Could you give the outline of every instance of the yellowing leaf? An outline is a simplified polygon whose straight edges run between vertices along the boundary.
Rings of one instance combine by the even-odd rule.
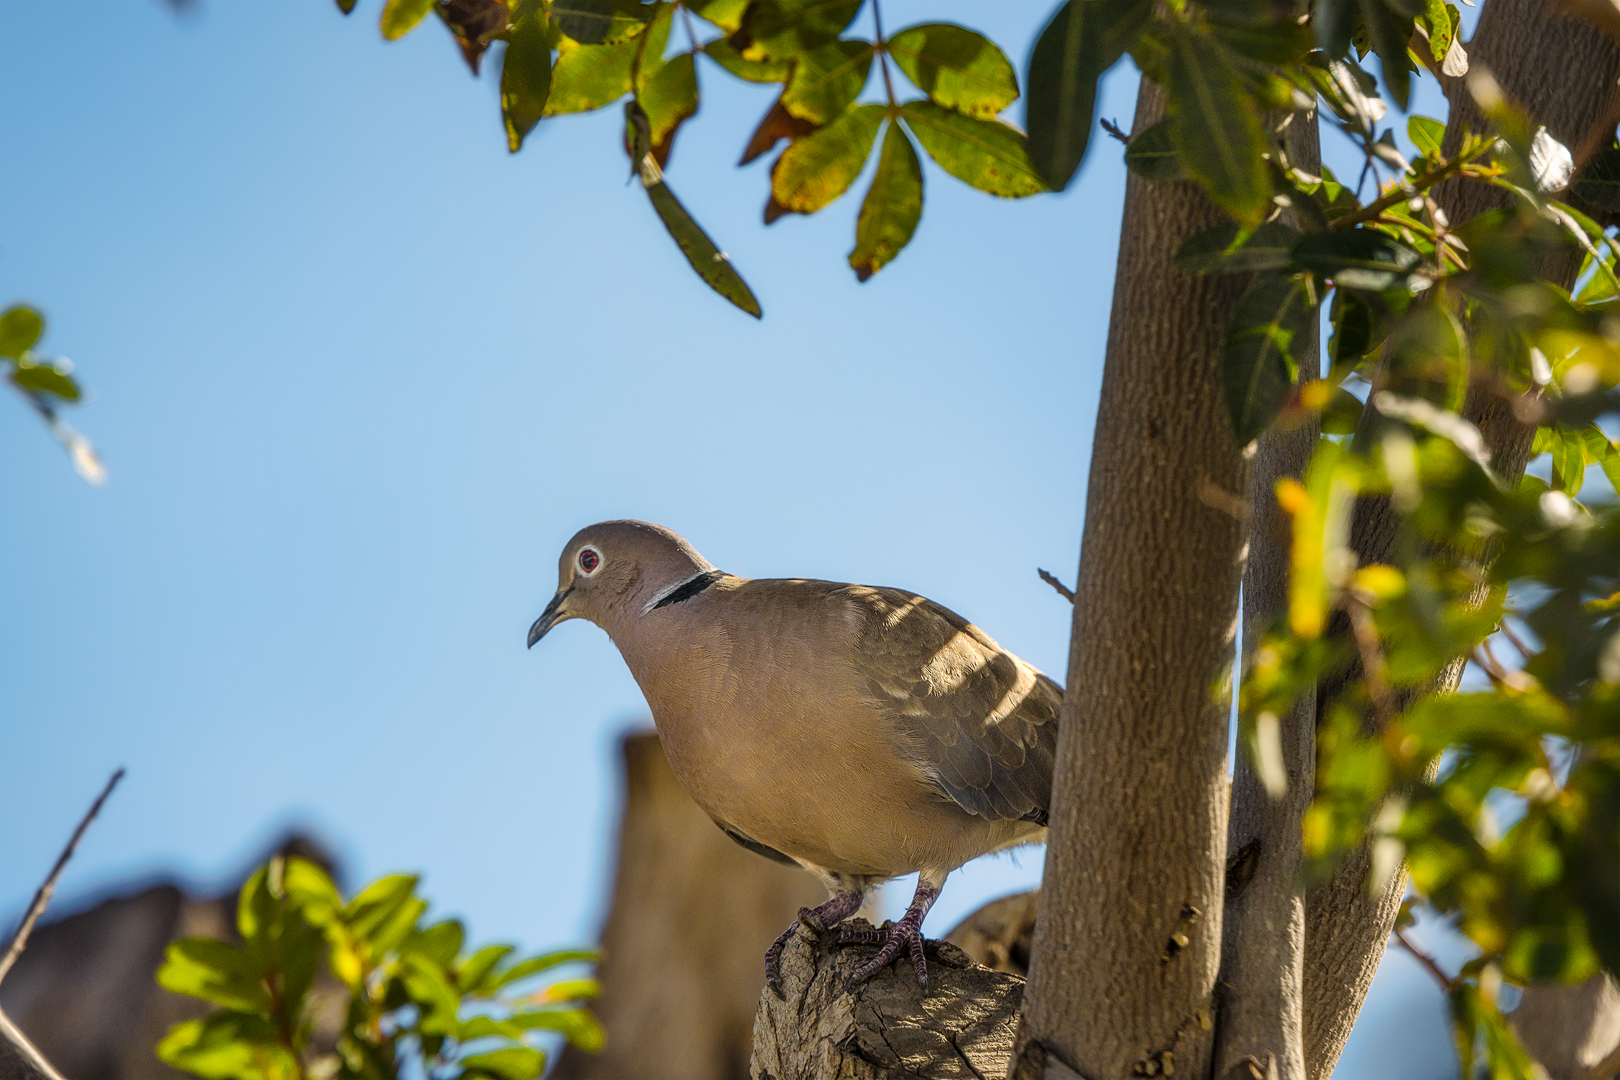
[[[782,104],[794,116],[819,124],[828,123],[846,111],[859,95],[868,80],[874,54],[872,43],[856,40],[838,40],[803,56],[794,64],[793,73],[781,98]]]
[[[938,104],[972,116],[991,119],[1019,96],[1015,70],[1000,49],[980,34],[950,23],[934,23],[911,27],[889,37],[888,52],[908,78]]]
[[[433,8],[435,0],[387,0],[380,17],[380,26],[384,38],[388,40],[396,40],[413,30]]]
[[[544,110],[546,116],[587,111],[606,106],[630,92],[632,71],[640,46],[640,41],[631,40],[613,45],[581,46],[560,50],[551,74],[550,87]]]
[[[832,123],[792,142],[772,169],[772,192],[778,202],[788,211],[805,214],[819,210],[844,193],[861,172],[887,107],[874,104],[854,108]]]
[[[985,192],[1002,197],[1023,197],[1047,190],[1031,164],[1024,136],[1014,128],[997,120],[984,120],[968,117],[926,101],[912,101],[902,107],[903,119],[931,158],[950,174]]]
[[[877,169],[861,209],[857,225],[856,246],[849,256],[849,263],[863,283],[895,257],[912,237],[922,210],[923,197],[921,167],[916,151],[899,124],[890,122],[886,133]]]

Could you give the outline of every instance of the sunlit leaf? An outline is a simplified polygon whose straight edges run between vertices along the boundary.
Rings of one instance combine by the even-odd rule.
[[[777,161],[772,171],[772,192],[778,203],[791,212],[807,214],[817,211],[844,193],[860,173],[870,152],[887,106],[873,104],[856,107],[826,126],[794,141]]]
[[[751,61],[744,58],[726,38],[718,38],[704,45],[703,52],[734,76],[753,82],[767,83],[784,82],[791,76],[793,66],[791,62],[766,60]]]
[[[1436,158],[1440,156],[1445,127],[1440,121],[1418,115],[1409,116],[1407,129],[1409,138],[1421,153],[1429,157]]]
[[[1294,339],[1307,331],[1312,306],[1305,278],[1263,273],[1248,287],[1234,314],[1223,345],[1221,361],[1223,389],[1238,444],[1243,445],[1258,437],[1276,416],[1287,399],[1298,373]]]
[[[1360,0],[1363,24],[1369,36],[1372,50],[1380,59],[1385,87],[1393,104],[1404,111],[1408,108],[1412,67],[1408,55],[1408,45],[1413,33],[1412,13],[1400,10],[1399,0]]]
[[[697,112],[699,99],[694,59],[691,53],[682,53],[663,65],[636,94],[648,118],[652,151],[662,166],[666,164],[674,135],[680,124]]]
[[[658,216],[693,268],[708,285],[740,309],[760,319],[762,313],[757,299],[723,253],[719,250],[664,183],[658,165],[649,157],[643,159],[640,169],[643,184]]]
[[[509,1023],[524,1030],[543,1030],[560,1032],[573,1044],[589,1052],[599,1051],[604,1041],[604,1034],[600,1025],[592,1014],[581,1008],[559,1008],[516,1013],[509,1019]]]
[[[1047,190],[1030,163],[1024,136],[1014,128],[997,120],[984,120],[968,117],[926,101],[913,101],[903,105],[903,116],[911,131],[932,159],[949,173],[978,189],[1001,197],[1021,197]]]
[[[510,152],[517,153],[524,139],[544,115],[551,84],[552,52],[542,15],[536,13],[524,17],[512,31],[502,64],[501,79],[501,95],[502,111]]]
[[[632,71],[640,46],[638,41],[631,40],[612,45],[582,46],[560,50],[551,74],[549,94],[544,107],[545,116],[590,111],[611,104],[632,90]]]
[[[527,958],[501,970],[494,978],[494,987],[498,989],[521,981],[534,975],[564,964],[597,960],[599,954],[593,950],[562,950]]]
[[[172,992],[198,998],[229,1009],[267,1015],[271,1007],[270,997],[261,979],[263,973],[260,966],[239,949],[222,941],[206,938],[184,938],[169,945],[164,963],[157,972],[157,983]]]
[[[991,119],[1018,97],[1018,86],[1014,68],[1000,49],[982,35],[950,23],[932,23],[911,27],[893,34],[888,41],[889,53],[906,76],[936,103],[968,115]]]
[[[685,0],[684,6],[700,17],[729,33],[733,33],[740,29],[743,16],[750,0]]]
[[[413,30],[427,15],[433,8],[435,0],[386,0],[380,19],[380,25],[383,36],[388,40],[396,40]]]
[[[553,0],[550,6],[550,18],[553,25],[570,39],[583,45],[613,44],[629,40],[644,31],[658,10],[657,5],[643,4],[635,0]]]
[[[482,988],[486,979],[500,962],[507,958],[514,951],[511,945],[491,945],[483,948],[462,960],[454,972],[457,984],[463,993],[473,992]]]
[[[163,1062],[209,1080],[292,1080],[300,1073],[291,1054],[281,1046],[277,1029],[268,1019],[237,1012],[222,1012],[203,1019],[183,1022],[170,1029],[156,1048],[156,1055]]]
[[[1183,27],[1173,35],[1169,66],[1169,86],[1175,122],[1171,134],[1184,168],[1207,189],[1214,200],[1238,221],[1257,226],[1270,207],[1271,185],[1262,155],[1264,146],[1258,111],[1242,87],[1238,73],[1220,45],[1204,33]]]
[[[846,111],[856,99],[868,80],[874,54],[872,43],[856,40],[838,40],[804,55],[794,64],[793,73],[784,90],[781,101],[790,114],[817,124],[828,123]]]
[[[542,1052],[528,1047],[513,1046],[465,1057],[460,1062],[465,1077],[488,1077],[494,1080],[534,1080],[544,1072],[546,1058]]]
[[[886,133],[877,169],[861,209],[857,225],[855,249],[849,254],[849,263],[862,283],[896,257],[912,237],[921,214],[923,202],[921,165],[915,150],[899,124],[890,122]]]
[[[1150,126],[1131,138],[1124,155],[1125,164],[1133,172],[1147,179],[1159,181],[1175,181],[1188,179],[1172,137],[1173,120],[1164,120]]]
[[[1246,230],[1232,221],[1191,237],[1180,246],[1175,257],[1175,265],[1184,272],[1215,272],[1228,273],[1287,269],[1292,266],[1291,248],[1301,238],[1298,231],[1279,222],[1266,222],[1252,230]]]
[[[35,346],[43,335],[45,326],[43,315],[35,309],[24,305],[15,305],[0,313],[0,356],[18,359]]]
[[[1065,0],[1042,31],[1030,58],[1025,122],[1029,133],[1030,156],[1039,174],[1055,190],[1065,188],[1084,158],[1092,128],[1097,80],[1133,43],[1152,11],[1151,0]]]
[[[464,927],[458,920],[450,919],[438,922],[417,931],[402,946],[403,950],[423,956],[439,968],[450,968],[461,949],[465,935]]]

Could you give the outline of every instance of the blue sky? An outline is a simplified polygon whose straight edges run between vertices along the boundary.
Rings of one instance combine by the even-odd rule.
[[[355,878],[417,870],[442,911],[467,917],[474,935],[544,946],[591,938],[599,921],[615,819],[615,739],[646,718],[641,696],[603,633],[576,621],[526,653],[523,634],[552,591],[559,548],[584,523],[633,516],[675,527],[720,567],[749,576],[809,576],[911,587],[963,613],[1031,662],[1062,677],[1070,611],[1034,569],[1074,580],[1124,181],[1118,145],[1100,136],[1080,181],[1066,194],[1005,203],[927,168],[923,224],[901,258],[864,286],[846,268],[858,193],[816,216],[760,226],[768,163],[732,166],[772,94],[705,67],[702,111],[679,135],[668,181],[751,283],[767,314],[756,324],[698,283],[626,174],[617,112],[545,122],[518,157],[505,152],[494,80],[472,80],[437,24],[386,47],[376,31],[377,0],[344,20],[327,0],[266,5],[212,0],[180,21],[153,1],[90,4],[0,7],[0,69],[8,167],[0,178],[0,300],[27,299],[49,314],[45,351],[72,357],[92,395],[69,419],[97,443],[111,476],[100,490],[83,484],[19,400],[0,394],[0,723],[8,766],[0,812],[0,911],[20,910],[83,808],[115,765],[130,773],[66,874],[65,898],[162,870],[219,885],[286,826],[309,826],[341,852]],[[1338,1076],[1446,1075],[1451,1067],[1439,996],[1404,957],[1390,958]],[[1006,44],[1020,68],[1049,4],[889,0],[888,25],[955,18]],[[1040,850],[977,863],[953,878],[928,924],[936,934],[983,901],[1039,881]],[[1136,76],[1127,63],[1106,79],[1099,112],[1129,127]]]

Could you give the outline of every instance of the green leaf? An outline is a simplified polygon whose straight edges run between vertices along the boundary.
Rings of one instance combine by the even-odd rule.
[[[450,919],[441,921],[416,931],[406,942],[402,949],[426,958],[441,968],[450,968],[461,950],[465,935],[464,927],[458,920]]]
[[[1310,30],[1291,19],[1268,21],[1251,18],[1250,7],[1265,11],[1264,6],[1243,3],[1234,10],[1211,18],[1209,26],[1213,36],[1234,53],[1262,64],[1280,65],[1298,62],[1313,47]]]
[[[1620,147],[1609,147],[1595,153],[1588,161],[1574,181],[1572,187],[1573,194],[1594,207],[1613,212],[1620,211]]]
[[[1356,431],[1364,406],[1363,402],[1341,386],[1335,388],[1328,402],[1321,411],[1321,431],[1325,434],[1352,434]]]
[[[911,101],[902,106],[902,115],[912,133],[932,159],[953,176],[987,193],[1003,197],[1024,197],[1047,189],[1030,163],[1025,137],[1014,128],[997,120],[984,120],[968,117],[926,101]]]
[[[521,19],[513,29],[503,59],[500,85],[502,111],[510,152],[517,153],[524,139],[544,115],[551,84],[552,68],[552,51],[543,16],[537,12]]]
[[[1268,274],[1257,277],[1240,301],[1223,344],[1221,363],[1223,388],[1238,444],[1245,445],[1265,431],[1287,400],[1299,370],[1292,352],[1294,338],[1307,331],[1312,305],[1305,277]]]
[[[0,356],[19,359],[40,340],[44,333],[45,323],[42,314],[35,309],[25,305],[15,305],[0,313]]]
[[[515,1014],[508,1018],[508,1023],[523,1030],[544,1030],[560,1032],[573,1044],[589,1052],[598,1052],[604,1043],[604,1034],[600,1025],[590,1012],[581,1008],[539,1010]]]
[[[1348,51],[1356,28],[1358,12],[1357,5],[1358,0],[1316,0],[1311,17],[1316,39],[1327,57],[1334,60],[1343,58]]]
[[[1039,174],[1053,190],[1061,190],[1069,183],[1083,161],[1092,128],[1097,80],[1133,43],[1151,14],[1151,0],[1065,0],[1040,34],[1030,58],[1025,122],[1029,133],[1030,156]]]
[[[655,210],[669,233],[700,277],[712,288],[740,309],[758,318],[763,317],[757,299],[729,261],[685,209],[665,183],[655,161],[649,157],[642,160],[641,169],[643,184]],[[502,985],[511,980],[503,977]]]
[[[560,50],[551,74],[550,88],[543,112],[546,116],[594,110],[612,103],[631,91],[632,70],[642,43],[633,40],[611,45],[585,46]]]
[[[1440,121],[1419,115],[1412,115],[1408,121],[1408,136],[1415,147],[1426,156],[1433,158],[1440,158],[1445,125]]]
[[[1258,226],[1271,205],[1271,182],[1263,159],[1264,143],[1258,110],[1241,85],[1237,71],[1221,46],[1206,34],[1181,26],[1172,37],[1168,73],[1173,119],[1172,138],[1185,169],[1206,188],[1214,200],[1236,220]]]
[[[896,257],[912,237],[922,211],[923,193],[920,161],[913,146],[899,124],[890,122],[886,133],[878,166],[860,212],[856,232],[856,243],[848,261],[862,283]]]
[[[1370,229],[1355,229],[1323,232],[1307,235],[1295,244],[1292,254],[1296,264],[1335,280],[1342,287],[1378,291],[1389,288],[1402,281],[1422,259],[1417,252],[1382,232]]]
[[[1417,20],[1428,32],[1428,47],[1431,56],[1437,64],[1444,62],[1454,39],[1453,23],[1450,7],[1444,0],[1424,0],[1422,13]]]
[[[345,15],[351,14],[356,4],[356,0],[336,0],[336,3],[341,13]]]
[[[1158,181],[1180,181],[1188,178],[1174,145],[1172,135],[1174,120],[1165,120],[1154,124],[1132,138],[1125,151],[1124,160],[1129,170],[1146,179]]]
[[[514,951],[513,947],[508,945],[493,945],[484,947],[460,961],[454,972],[456,983],[464,995],[479,991],[484,988],[484,983],[496,966]]]
[[[386,40],[397,40],[415,28],[434,7],[434,0],[386,0],[380,19],[381,32]]]
[[[832,123],[792,142],[772,169],[772,192],[778,203],[788,211],[804,214],[812,213],[826,206],[845,192],[863,169],[887,106],[873,104],[854,108]]]
[[[422,1034],[455,1036],[459,1030],[459,997],[449,984],[442,967],[420,953],[409,952],[402,955],[396,973],[411,1002],[417,1006],[420,1014],[416,1026]]]
[[[1591,424],[1580,432],[1587,462],[1599,464],[1616,493],[1620,495],[1620,449],[1597,425]]]
[[[783,83],[792,76],[792,62],[767,60],[757,61],[746,60],[726,38],[719,38],[705,44],[702,51],[733,76],[749,81],[761,83]]]
[[[514,1046],[465,1057],[460,1062],[464,1077],[489,1077],[495,1080],[534,1080],[544,1072],[546,1060],[544,1053],[528,1047]]]
[[[32,393],[52,395],[67,401],[78,401],[81,396],[80,387],[72,377],[70,368],[61,367],[47,359],[30,356],[17,360],[9,378],[19,388]]]
[[[1337,372],[1359,361],[1372,347],[1372,314],[1366,303],[1352,293],[1335,290],[1333,306],[1333,331],[1329,345],[1329,356],[1332,369]]]
[[[355,936],[374,950],[375,956],[398,945],[415,927],[416,922],[427,905],[413,895],[418,879],[415,875],[392,875],[377,880],[351,899],[344,911],[343,918]]]
[[[554,0],[549,9],[552,24],[570,39],[583,45],[613,44],[629,40],[643,32],[658,10],[656,5],[643,4],[635,0]]]
[[[600,954],[595,950],[560,950],[524,959],[499,972],[494,978],[493,987],[499,989],[531,977],[536,974],[567,963],[596,961]]]
[[[287,1080],[299,1074],[291,1054],[279,1045],[279,1036],[273,1024],[266,1019],[238,1012],[226,1012],[174,1025],[157,1045],[155,1054],[165,1063],[210,1080]]]
[[[694,57],[691,53],[682,53],[660,68],[638,92],[637,98],[648,118],[652,151],[661,164],[666,163],[674,135],[680,124],[696,113],[699,105],[699,96]]]
[[[258,1014],[268,1014],[271,1008],[271,1000],[262,980],[260,967],[241,950],[222,941],[205,938],[186,938],[169,944],[164,963],[155,975],[159,984],[172,992],[191,996],[231,1009]]]
[[[846,111],[857,98],[868,80],[874,54],[872,43],[856,40],[838,40],[804,55],[795,63],[792,75],[781,98],[782,104],[793,115],[819,125],[828,123]]]
[[[1190,238],[1181,245],[1175,256],[1175,265],[1184,272],[1201,273],[1215,272],[1226,273],[1277,270],[1292,268],[1291,250],[1302,234],[1281,222],[1267,222],[1250,231],[1234,222],[1228,222]]]
[[[684,6],[700,17],[729,33],[734,33],[740,29],[743,17],[750,0],[685,0]]]
[[[989,119],[996,115],[1018,97],[1017,78],[1013,66],[999,48],[980,34],[951,23],[932,23],[910,27],[889,37],[888,51],[905,75],[937,104],[969,115]]]
[[[757,0],[747,8],[734,42],[747,60],[795,60],[830,43],[848,27],[860,9],[862,0]]]
[[[1587,463],[1582,440],[1578,434],[1570,432],[1560,426],[1553,429],[1553,438],[1549,449],[1552,456],[1554,489],[1562,491],[1573,498],[1578,495],[1583,485]]]
[[[1404,112],[1408,108],[1412,67],[1408,55],[1408,45],[1413,33],[1413,18],[1411,14],[1400,10],[1392,0],[1361,0],[1362,21],[1368,33],[1372,50],[1380,59],[1385,86],[1393,103]]]

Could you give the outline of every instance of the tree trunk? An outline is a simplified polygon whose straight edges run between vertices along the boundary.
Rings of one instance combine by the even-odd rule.
[[[1611,1080],[1620,1070],[1620,991],[1609,976],[1601,973],[1580,984],[1543,984],[1529,988],[1510,1018],[1526,1049],[1545,1067],[1551,1080]]]
[[[777,935],[794,921],[798,908],[824,900],[824,891],[808,873],[761,858],[732,842],[686,795],[667,763],[655,732],[627,735],[622,747],[624,765],[623,810],[613,896],[602,938],[604,956],[598,971],[603,993],[594,1007],[608,1034],[603,1053],[595,1056],[571,1047],[564,1051],[554,1076],[561,1080],[658,1077],[662,1080],[740,1080],[748,1074],[755,1009],[764,987],[764,952]]]
[[[1489,69],[1510,99],[1521,105],[1558,140],[1576,149],[1606,116],[1612,127],[1616,81],[1620,76],[1620,48],[1589,25],[1566,16],[1546,0],[1489,0],[1468,48],[1472,69]],[[1304,1033],[1308,1077],[1323,1080],[1331,1075],[1378,967],[1407,883],[1404,871],[1376,892],[1369,889],[1370,851],[1365,845],[1307,899]],[[1511,403],[1477,382],[1470,390],[1464,414],[1479,426],[1491,450],[1493,469],[1510,483],[1522,476],[1535,430],[1515,415]],[[1362,565],[1389,560],[1398,523],[1386,499],[1358,503],[1350,541]],[[1507,194],[1476,182],[1460,181],[1436,187],[1436,198],[1455,225],[1506,202]],[[1465,128],[1485,129],[1480,112],[1460,80],[1445,86],[1451,105],[1446,141],[1448,151],[1456,146]],[[1559,259],[1543,267],[1545,276],[1567,288],[1572,282],[1579,260]],[[1318,697],[1324,710],[1336,688],[1324,685]]]
[[[1228,706],[1215,691],[1231,662],[1246,527],[1228,508],[1246,496],[1248,463],[1234,440],[1219,380],[1220,344],[1244,283],[1227,275],[1190,276],[1174,268],[1171,257],[1181,241],[1224,218],[1192,183],[1158,183],[1129,177],[1091,473],[1056,768],[1045,877],[1015,1071],[1020,1078],[1060,1075],[1063,1069],[1094,1079],[1166,1073],[1198,1077],[1210,1069],[1226,840]],[[1134,125],[1138,133],[1164,116],[1164,89],[1142,80]]]
[[[1274,1075],[1279,1080],[1305,1080],[1303,1021],[1304,896],[1300,885],[1302,820],[1314,793],[1316,701],[1310,694],[1290,714],[1272,721],[1286,787],[1279,793],[1269,792],[1250,755],[1240,747],[1234,769],[1228,838],[1229,866],[1226,882],[1215,1075],[1222,1076],[1247,1063],[1256,1076]],[[1314,418],[1290,430],[1269,430],[1258,442],[1251,508],[1250,552],[1243,583],[1244,668],[1272,619],[1287,609],[1291,544],[1290,519],[1276,502],[1275,485],[1283,477],[1301,477],[1320,437],[1320,423]],[[1320,167],[1318,116],[1296,113],[1286,135],[1289,157],[1296,166],[1314,174]],[[1319,336],[1314,316],[1299,354],[1301,382],[1319,378]]]

